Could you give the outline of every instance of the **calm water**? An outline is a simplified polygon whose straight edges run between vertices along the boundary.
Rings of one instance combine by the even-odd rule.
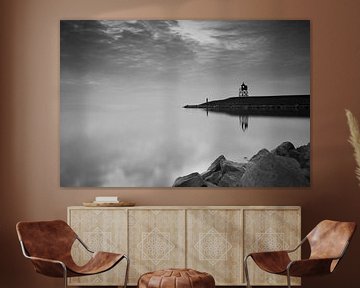
[[[310,142],[310,118],[256,117],[244,118],[209,112],[197,109],[182,109],[180,103],[169,104],[165,101],[154,102],[149,100],[139,105],[113,102],[108,104],[90,102],[92,101],[76,103],[69,101],[62,103],[61,114],[61,186],[130,187],[158,187],[171,186],[176,178],[196,171],[203,172],[209,167],[213,160],[222,154],[229,160],[244,162],[263,148],[272,149],[284,141],[291,141],[296,147]]]

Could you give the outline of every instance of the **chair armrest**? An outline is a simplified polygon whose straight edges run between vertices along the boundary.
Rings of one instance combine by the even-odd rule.
[[[62,261],[51,259],[43,258],[39,257],[27,256],[25,257],[33,261],[47,262],[55,264],[60,264],[62,266],[66,267],[64,263]]]
[[[332,272],[332,264],[334,260],[337,264],[337,262],[339,258],[320,258],[316,259],[310,259],[296,260],[289,263],[287,267],[287,270],[290,276],[297,276],[297,277],[317,275],[326,274],[328,274]]]
[[[67,269],[65,264],[61,261],[52,259],[48,259],[39,257],[31,256],[28,254],[22,241],[20,241],[22,252],[25,258],[30,259],[34,266],[36,272],[49,276],[54,277],[66,277],[67,273]]]
[[[91,253],[96,253],[90,249],[79,237],[80,236],[76,235],[76,238],[87,251]]]
[[[67,270],[66,266],[62,261],[30,256],[26,256],[26,258],[30,259],[34,266],[36,272],[37,272],[44,275],[54,277],[63,277],[67,275]]]
[[[244,259],[248,258],[249,257],[253,255],[251,254],[258,254],[256,253],[266,254],[270,255],[275,253],[276,254],[282,254],[286,253],[286,254],[294,252],[298,249],[306,242],[307,238],[306,237],[301,240],[301,241],[295,248],[286,250],[273,251],[257,252],[249,253]]]
[[[288,255],[288,251],[286,250],[281,250],[277,251],[271,251],[257,252],[253,252],[248,254],[247,257],[252,257],[252,258],[260,256],[270,257],[273,256]]]

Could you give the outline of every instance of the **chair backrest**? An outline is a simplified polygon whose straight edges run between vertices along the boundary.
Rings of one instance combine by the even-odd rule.
[[[72,246],[77,236],[67,223],[61,220],[56,220],[52,221],[28,222],[21,222],[17,223],[16,228],[19,240],[23,243],[27,253],[31,256],[43,258],[60,260],[68,257]]]
[[[307,236],[310,245],[311,251],[310,258],[336,258],[342,256],[346,249],[348,244],[352,237],[355,231],[356,227],[356,223],[352,222],[341,222],[328,220],[324,220],[317,225]],[[337,261],[335,265],[332,269],[336,267]]]

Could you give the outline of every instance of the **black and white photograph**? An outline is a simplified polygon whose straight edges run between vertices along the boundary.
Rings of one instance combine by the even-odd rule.
[[[60,187],[210,187],[310,187],[310,20],[108,20],[61,20],[60,28]]]

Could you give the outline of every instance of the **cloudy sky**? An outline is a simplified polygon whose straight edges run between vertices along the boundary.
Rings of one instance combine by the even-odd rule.
[[[273,121],[274,125],[260,124],[244,138],[232,139],[238,129],[238,120],[209,117],[182,109],[183,105],[202,103],[207,97],[211,100],[237,96],[239,87],[242,81],[248,84],[250,96],[271,95],[310,94],[310,21],[93,21],[65,20],[60,23],[61,52],[61,186],[171,186],[176,177],[206,168],[220,154],[231,157],[250,156],[262,148],[272,148],[282,140],[306,145],[309,140],[309,123]],[[229,128],[232,124],[237,124],[234,131]],[[244,150],[239,151],[240,144]]]
[[[140,85],[145,89],[173,88],[177,85],[183,87],[180,91],[180,97],[203,100],[205,94],[211,94],[217,98],[235,95],[241,81],[249,83],[250,95],[309,94],[310,68],[309,41],[310,21],[61,21],[61,61],[62,81],[71,81],[80,77],[90,87],[106,83],[117,84],[116,88],[129,89],[132,93],[134,86]]]

